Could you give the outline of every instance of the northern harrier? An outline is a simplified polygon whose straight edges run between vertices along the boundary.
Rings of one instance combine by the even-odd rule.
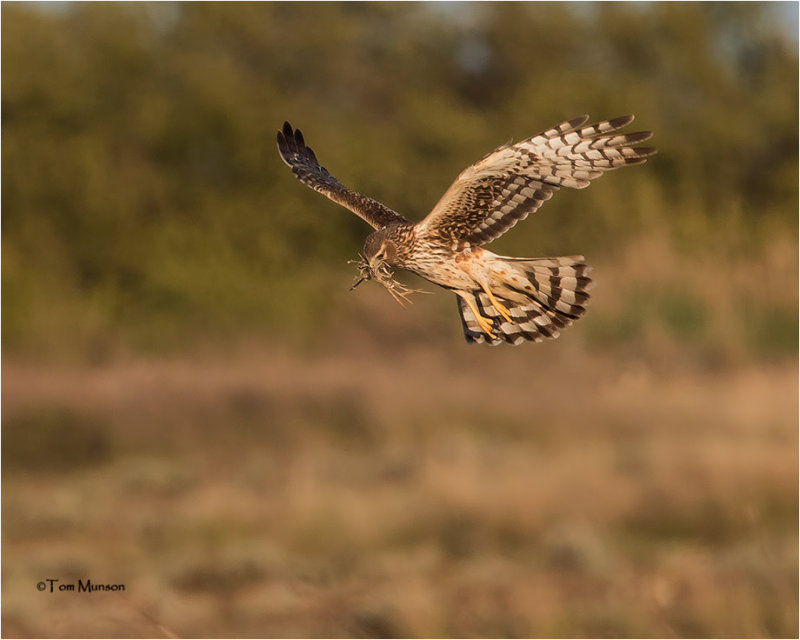
[[[409,291],[391,278],[390,266],[405,269],[455,293],[467,343],[512,344],[558,337],[559,331],[583,315],[592,283],[583,256],[548,258],[521,258],[501,256],[479,247],[495,239],[536,210],[561,187],[581,189],[603,173],[622,166],[642,163],[655,152],[654,148],[630,146],[651,138],[651,131],[622,134],[611,134],[634,120],[632,115],[585,126],[588,115],[571,120],[518,143],[501,146],[462,172],[427,217],[415,224],[381,203],[345,187],[322,167],[300,133],[287,122],[277,134],[279,154],[300,181],[357,214],[376,230],[365,239],[361,279],[377,278],[396,297],[404,297]]]

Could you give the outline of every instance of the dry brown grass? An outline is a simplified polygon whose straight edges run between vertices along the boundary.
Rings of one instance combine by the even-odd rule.
[[[176,361],[134,361],[93,369],[56,369],[5,362],[3,381],[3,619],[5,636],[602,636],[795,636],[797,632],[797,375],[794,366],[754,366],[710,372],[589,356],[573,342],[563,340],[524,351],[421,346],[381,351],[371,347],[301,356],[280,350]],[[37,593],[35,582],[47,578],[125,582],[126,593]],[[70,437],[53,438],[53,424],[67,424]]]

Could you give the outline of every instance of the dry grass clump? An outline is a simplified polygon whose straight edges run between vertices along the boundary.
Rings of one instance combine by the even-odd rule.
[[[348,261],[356,264],[359,272],[359,279],[351,286],[351,291],[365,281],[374,280],[383,286],[398,303],[403,306],[410,302],[409,296],[414,293],[430,293],[425,291],[417,289],[412,289],[394,278],[394,272],[385,264],[381,264],[376,268],[372,268],[363,256],[359,255],[359,260],[355,261]]]

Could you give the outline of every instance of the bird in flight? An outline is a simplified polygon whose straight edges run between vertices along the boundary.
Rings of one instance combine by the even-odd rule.
[[[652,132],[614,133],[635,119],[631,115],[587,125],[588,115],[569,120],[518,143],[502,145],[462,172],[427,216],[416,224],[384,205],[343,185],[321,166],[311,148],[306,145],[302,133],[286,122],[277,135],[279,155],[301,182],[358,215],[376,230],[366,238],[360,268],[362,279],[376,279],[402,302],[411,291],[392,278],[392,267],[406,269],[456,294],[464,334],[468,343],[513,344],[559,337],[559,331],[584,314],[592,282],[583,256],[544,258],[521,258],[498,255],[482,248],[540,207],[561,187],[583,189],[605,172],[627,165],[642,164],[656,149],[632,146],[651,138]]]

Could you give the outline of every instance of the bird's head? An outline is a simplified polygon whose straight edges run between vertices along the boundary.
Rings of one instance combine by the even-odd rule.
[[[391,267],[402,266],[403,257],[398,255],[398,240],[402,248],[402,236],[392,227],[377,230],[367,237],[364,246],[363,255],[357,263],[359,270],[359,278],[350,289],[354,289],[363,281],[374,279],[387,289],[392,296],[403,306],[408,302],[408,296],[418,290],[411,289],[393,278]]]
[[[389,238],[386,229],[381,229],[368,236],[365,242],[363,254],[369,268],[373,275],[383,266],[393,265],[397,254],[397,248],[393,240]]]

